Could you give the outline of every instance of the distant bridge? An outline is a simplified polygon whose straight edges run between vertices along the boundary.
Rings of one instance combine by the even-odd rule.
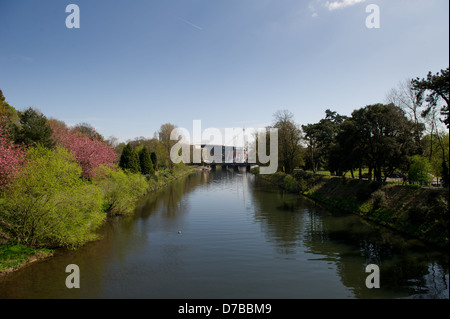
[[[202,144],[201,147],[202,150],[206,148],[210,150],[210,154],[213,158],[215,149],[218,147],[222,147],[222,160],[217,162],[213,160],[212,162],[206,161],[202,161],[203,165],[211,167],[212,170],[214,170],[219,166],[222,170],[231,169],[238,171],[243,167],[246,171],[250,171],[251,164],[248,161],[247,155],[244,148],[240,148],[232,146],[216,145],[210,145]]]
[[[245,169],[245,171],[249,172],[251,167],[251,164],[247,163],[205,163],[205,165],[210,166],[212,170],[216,170],[217,165],[218,166],[221,167],[222,170],[231,169],[232,169],[235,171],[240,171],[240,167],[241,168]]]

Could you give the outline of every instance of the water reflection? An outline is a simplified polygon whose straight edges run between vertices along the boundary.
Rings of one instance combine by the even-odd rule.
[[[336,212],[332,213],[305,199],[278,191],[273,192],[273,186],[262,180],[258,180],[252,190],[255,220],[261,223],[269,241],[274,243],[280,252],[288,255],[311,254],[315,256],[308,260],[321,260],[334,266],[343,284],[350,289],[356,298],[449,298],[448,255],[441,251],[436,251],[430,247],[426,247],[414,240],[407,238],[355,216]],[[375,264],[380,266],[382,285],[381,289],[367,289],[365,282],[367,275],[364,268],[369,264]]]

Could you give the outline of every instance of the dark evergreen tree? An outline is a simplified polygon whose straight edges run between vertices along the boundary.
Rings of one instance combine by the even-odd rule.
[[[157,166],[157,156],[155,152],[152,152],[151,155],[151,159],[153,166],[154,170],[156,170]]]
[[[46,117],[38,111],[32,108],[29,108],[23,112],[20,112],[19,117],[20,125],[15,128],[14,133],[14,139],[17,144],[23,143],[27,145],[40,144],[47,148],[54,148],[55,143],[52,139],[53,132],[48,122]]]
[[[152,162],[150,153],[147,147],[144,146],[140,152],[139,151],[139,156],[140,170],[142,174],[147,175],[154,175],[154,171],[153,164]]]
[[[124,147],[119,162],[119,167],[123,169],[124,170],[134,173],[136,173],[140,172],[140,168],[138,156],[136,152],[131,146],[129,143]]]

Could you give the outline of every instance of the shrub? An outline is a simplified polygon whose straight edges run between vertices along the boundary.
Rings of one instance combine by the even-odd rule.
[[[320,184],[323,180],[325,178],[321,175],[316,175],[312,173],[301,170],[299,171],[298,171],[293,175],[294,179],[298,182],[299,188],[300,189],[304,191],[309,190]]]
[[[148,192],[149,185],[145,177],[138,173],[125,172],[121,169],[114,170],[109,167],[104,166],[99,168],[93,182],[102,190],[105,203],[106,212],[110,215],[119,215],[133,212],[136,206],[136,201]]]
[[[55,150],[51,150],[39,145],[37,147],[29,149],[26,155],[27,164],[12,182],[0,204],[1,217],[0,224],[11,239],[29,246],[45,246],[52,247],[59,246],[74,247],[96,238],[95,231],[104,219],[104,214],[101,213],[102,199],[101,191],[93,185],[81,178],[81,168],[77,163],[73,155],[63,148],[59,147]]]
[[[377,190],[372,194],[373,208],[376,210],[385,208],[387,204],[386,194],[381,190]]]
[[[298,192],[300,191],[300,187],[298,183],[295,178],[290,175],[286,175],[283,182],[283,188],[288,191],[291,192]]]

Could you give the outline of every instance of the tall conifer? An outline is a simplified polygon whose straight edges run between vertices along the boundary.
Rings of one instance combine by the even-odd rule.
[[[152,162],[150,153],[147,147],[143,146],[145,147],[139,152],[139,160],[141,173],[145,175],[153,175],[154,173],[153,163]]]
[[[133,149],[129,143],[124,147],[124,148],[121,155],[119,163],[119,167],[120,167],[125,170],[129,171],[133,173],[137,173],[140,172],[140,168],[138,156],[134,149]]]

